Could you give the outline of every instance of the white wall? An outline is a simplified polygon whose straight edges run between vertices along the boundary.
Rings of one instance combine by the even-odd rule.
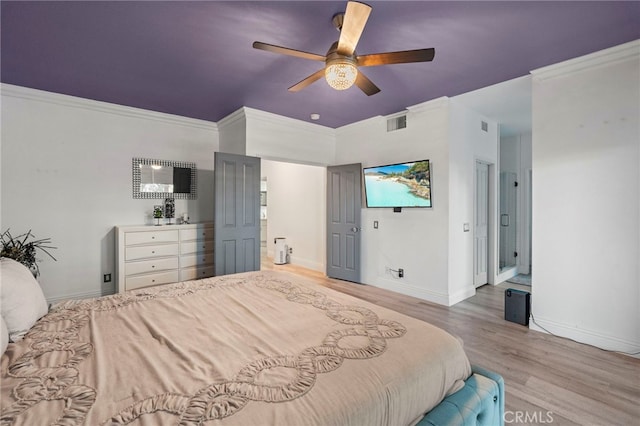
[[[636,41],[534,72],[533,87],[533,312],[536,322],[554,333],[605,348],[631,352],[640,350],[640,121],[640,79],[640,42]]]
[[[243,107],[228,116],[217,122],[219,138],[219,148],[220,152],[241,155],[246,155],[246,143],[247,129],[246,118]]]
[[[290,258],[291,263],[319,271],[325,272],[326,244],[326,168],[322,167],[264,160],[261,161],[261,174],[267,179],[268,187],[267,207],[268,211],[267,230],[267,255],[272,259],[274,252],[274,237],[286,237],[289,247],[293,248],[293,252]]]
[[[518,174],[519,173],[520,157],[520,135],[511,135],[513,136],[503,137],[500,140],[500,151],[499,153],[500,163],[499,162],[500,172],[510,172]]]
[[[362,208],[361,257],[361,282],[448,305],[448,253],[447,249],[448,197],[448,100],[440,99],[416,107],[407,112],[407,128],[391,132],[386,132],[386,117],[377,117],[337,129],[336,152],[336,164],[362,163],[363,167],[417,160],[430,159],[432,168],[432,209],[405,209],[400,213],[393,213],[392,209]],[[405,276],[401,279],[385,271],[386,266],[393,269],[404,268]],[[373,221],[379,221],[379,229],[373,229]]]
[[[219,148],[215,123],[190,119],[2,84],[2,112],[1,229],[10,228],[14,235],[31,229],[37,237],[49,237],[58,249],[53,251],[57,263],[42,255],[40,282],[46,297],[51,300],[113,293],[113,283],[102,284],[102,275],[109,272],[115,280],[114,226],[149,223],[153,205],[162,201],[132,199],[132,157],[195,162],[198,169],[198,200],[176,200],[176,213],[189,212],[192,221],[213,221],[213,153]]]
[[[459,103],[454,99],[450,100],[449,137],[449,231],[448,237],[449,263],[449,305],[454,304],[475,294],[473,264],[474,266],[474,213],[475,169],[476,161],[481,161],[490,165],[490,173],[494,170],[498,160],[498,127],[497,123]],[[495,234],[497,179],[490,179],[489,200],[490,219],[488,244],[490,253],[494,252],[496,241]],[[494,283],[493,274],[494,256],[488,256],[488,282]],[[466,222],[470,225],[469,232],[463,232],[463,226]],[[487,122],[487,131],[482,130],[482,121]]]
[[[331,128],[245,107],[243,107],[247,122],[246,139],[246,155],[279,161],[326,166],[333,162],[335,155],[335,131]]]
[[[452,100],[443,98],[407,108],[407,128],[391,132],[386,132],[386,117],[377,117],[337,129],[336,164],[362,162],[363,167],[430,158],[432,169],[432,209],[405,209],[400,213],[393,213],[392,209],[362,208],[362,278],[363,282],[445,305],[452,305],[474,294],[473,277],[473,229],[463,233],[463,223],[473,224],[473,211],[475,160],[479,159],[493,163],[497,163],[497,124]],[[405,269],[405,278],[398,278],[386,272],[386,267]],[[488,133],[481,130],[481,120],[489,123]],[[379,221],[379,229],[373,229],[373,221]]]

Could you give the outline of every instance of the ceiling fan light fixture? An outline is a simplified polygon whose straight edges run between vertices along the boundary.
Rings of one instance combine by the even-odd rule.
[[[335,90],[345,90],[352,86],[357,78],[358,72],[357,68],[351,61],[345,60],[343,61],[335,61],[327,65],[325,69],[325,77],[328,84]]]

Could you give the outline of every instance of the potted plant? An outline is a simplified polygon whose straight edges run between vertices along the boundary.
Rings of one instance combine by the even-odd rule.
[[[36,250],[42,251],[55,261],[55,257],[47,250],[58,248],[49,245],[51,242],[50,238],[36,239],[30,230],[26,233],[19,235],[15,237],[11,234],[9,228],[0,235],[1,251],[0,256],[13,259],[29,268],[36,278],[40,273],[36,257]]]
[[[153,211],[153,218],[156,219],[156,226],[160,226],[160,220],[163,216],[163,210],[161,205],[155,205]]]

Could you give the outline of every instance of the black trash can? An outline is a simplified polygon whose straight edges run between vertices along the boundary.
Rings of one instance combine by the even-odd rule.
[[[528,292],[509,288],[505,290],[504,315],[505,320],[528,326],[529,325],[530,309],[530,304],[531,294]]]

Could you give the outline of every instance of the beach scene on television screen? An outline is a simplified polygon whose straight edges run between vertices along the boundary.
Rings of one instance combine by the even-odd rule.
[[[431,207],[430,176],[429,161],[416,162],[390,165],[364,169],[365,188],[368,207]]]

